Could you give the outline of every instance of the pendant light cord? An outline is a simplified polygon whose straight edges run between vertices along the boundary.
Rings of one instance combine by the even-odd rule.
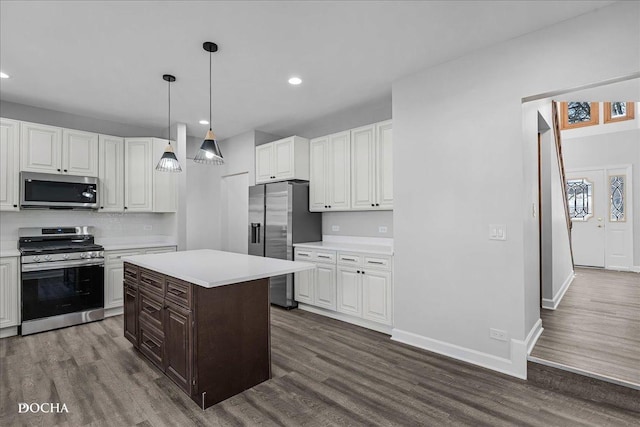
[[[168,139],[168,143],[170,146],[170,125],[171,107],[171,92],[170,88],[171,84],[171,81],[168,81],[168,136],[167,134]]]
[[[212,129],[212,52],[210,51],[210,77],[210,118],[209,122],[210,126],[210,132]]]

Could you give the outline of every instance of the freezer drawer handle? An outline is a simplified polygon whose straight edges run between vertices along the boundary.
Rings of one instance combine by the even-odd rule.
[[[261,224],[259,223],[251,223],[251,242],[252,244],[256,243],[260,243],[260,230]]]

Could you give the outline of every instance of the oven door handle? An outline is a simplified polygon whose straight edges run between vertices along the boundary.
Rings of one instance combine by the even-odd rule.
[[[104,259],[97,260],[93,259],[86,259],[88,260],[66,261],[49,262],[41,263],[37,263],[23,264],[21,270],[23,272],[29,272],[49,270],[60,269],[71,267],[101,266],[104,266]]]

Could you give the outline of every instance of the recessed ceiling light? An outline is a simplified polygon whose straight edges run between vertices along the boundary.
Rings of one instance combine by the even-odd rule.
[[[203,125],[208,125],[209,123],[209,121],[205,120],[200,120],[199,123]]]
[[[298,77],[292,77],[287,81],[292,85],[298,85],[302,83],[302,80]]]
[[[3,72],[0,72],[0,78],[4,79],[8,79],[10,76]]]

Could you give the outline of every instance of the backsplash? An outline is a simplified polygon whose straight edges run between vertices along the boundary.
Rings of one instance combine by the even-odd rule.
[[[18,212],[3,212],[0,221],[0,240],[5,241],[18,240],[18,228],[27,227],[66,226],[86,225],[95,227],[95,237],[122,237],[162,235],[170,236],[175,235],[175,214],[171,213],[164,214],[152,213],[103,213],[80,211],[25,210]]]
[[[352,211],[350,212],[324,212],[322,215],[322,235],[333,235],[366,237],[393,238],[393,211]],[[339,230],[334,230],[336,226]]]

